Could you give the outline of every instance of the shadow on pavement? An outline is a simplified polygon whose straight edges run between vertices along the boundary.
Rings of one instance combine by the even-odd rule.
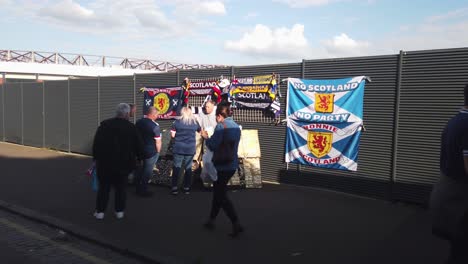
[[[116,241],[155,258],[160,254],[177,257],[190,263],[341,263],[443,263],[448,249],[446,243],[431,236],[428,213],[422,208],[394,204],[384,201],[365,198],[321,190],[290,186],[265,185],[263,189],[253,190],[233,190],[229,193],[239,213],[240,219],[246,227],[246,233],[238,239],[231,239],[226,235],[230,230],[229,222],[223,213],[218,219],[217,228],[213,233],[203,230],[201,226],[209,212],[212,193],[196,189],[189,195],[180,194],[176,197],[169,195],[169,189],[162,187],[151,187],[156,196],[146,199],[136,197],[131,186],[128,190],[128,202],[125,220],[116,220],[113,214],[113,199],[111,199],[105,219],[97,222],[93,217],[95,194],[91,189],[90,179],[84,174],[91,161],[89,157],[71,155],[45,150],[0,143],[0,199],[93,231],[110,241]]]

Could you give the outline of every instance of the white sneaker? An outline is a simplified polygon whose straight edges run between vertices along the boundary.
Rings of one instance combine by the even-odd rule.
[[[116,212],[115,214],[117,219],[122,219],[124,216],[124,212],[123,211],[121,212]]]
[[[99,220],[102,220],[104,217],[104,213],[102,212],[97,213],[99,212],[95,212],[94,215],[95,218]]]

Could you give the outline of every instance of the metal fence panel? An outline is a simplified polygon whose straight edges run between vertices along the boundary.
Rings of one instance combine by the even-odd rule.
[[[22,144],[22,104],[21,95],[22,83],[6,83],[4,87],[5,87],[5,100],[4,98],[5,106],[5,141],[13,143]]]
[[[70,147],[72,152],[87,154],[91,154],[93,138],[98,124],[98,79],[70,79],[70,137],[71,143]]]
[[[46,81],[44,84],[45,124],[45,147],[58,150],[65,151],[69,151],[69,117],[68,94],[68,81]]]
[[[234,73],[236,77],[246,77],[260,75],[265,75],[274,73],[279,74],[282,79],[290,77],[293,78],[301,78],[302,63],[290,63],[286,64],[280,64],[264,65],[248,66],[234,67]],[[285,90],[283,95],[286,95]]]
[[[226,67],[226,68],[204,69],[200,70],[196,69],[192,70],[181,70],[179,73],[179,82],[182,82],[184,78],[188,77],[190,79],[200,79],[217,78],[221,77],[221,76],[229,78],[231,77],[231,73],[232,69],[231,67]]]
[[[101,77],[99,84],[99,116],[100,122],[104,120],[115,116],[115,111],[117,104],[122,103],[134,103],[134,85],[133,76],[122,76],[120,77]]]
[[[395,196],[399,199],[421,203],[427,202],[431,186],[439,177],[440,136],[443,129],[448,120],[457,113],[464,103],[463,98],[463,88],[468,82],[468,49],[451,49],[444,50],[413,52],[408,52],[404,55],[400,105],[399,131],[397,143],[396,184]]]
[[[43,123],[44,119],[43,110],[43,83],[24,83],[23,86],[23,130],[23,141],[24,145],[32,146],[37,147],[43,147],[43,127],[44,129]]]

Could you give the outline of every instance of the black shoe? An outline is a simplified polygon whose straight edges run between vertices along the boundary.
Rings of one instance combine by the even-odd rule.
[[[229,234],[230,237],[234,238],[238,237],[240,233],[244,232],[244,228],[241,225],[237,224],[233,226],[233,230],[232,233]]]
[[[173,189],[172,191],[171,189],[171,194],[173,195],[177,195],[178,194],[178,190],[177,189]]]
[[[188,189],[184,188],[184,193],[186,194],[190,194],[190,189]]]
[[[155,193],[148,191],[144,191],[146,192],[137,192],[136,194],[141,197],[146,198],[152,197],[154,194]]]
[[[203,225],[204,228],[211,231],[215,229],[215,225],[213,221],[210,220],[205,223]]]

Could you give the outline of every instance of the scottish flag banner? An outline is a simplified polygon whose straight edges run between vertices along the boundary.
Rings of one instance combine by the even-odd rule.
[[[286,162],[295,163],[325,168],[356,171],[360,135],[363,121],[363,103],[364,89],[367,78],[363,76],[358,77],[332,80],[311,80],[288,78],[287,114],[287,135],[285,157]]]
[[[154,107],[158,110],[159,114],[159,119],[172,119],[179,115],[180,110],[183,106],[183,102],[184,98],[182,87],[163,88],[145,87],[140,89],[141,92],[144,92],[144,96],[143,113],[145,113],[149,107]]]

